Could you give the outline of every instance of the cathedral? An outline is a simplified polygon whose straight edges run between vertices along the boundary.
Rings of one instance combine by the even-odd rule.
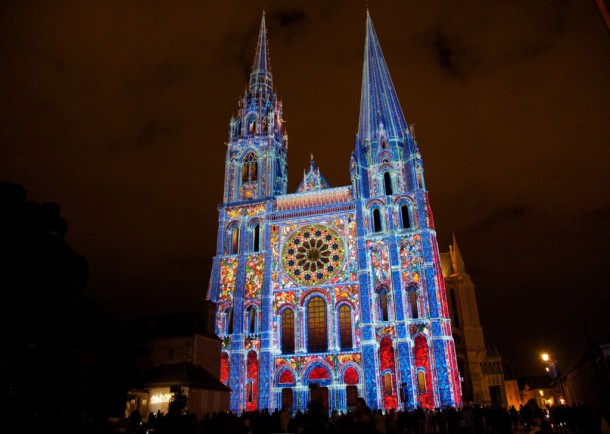
[[[461,386],[434,224],[424,179],[423,163],[413,131],[404,117],[370,17],[367,13],[359,124],[351,159],[346,165],[352,184],[332,188],[312,160],[295,194],[287,192],[287,137],[284,131],[282,105],[274,89],[270,67],[264,14],[262,19],[249,86],[239,102],[237,115],[230,119],[225,167],[224,196],[219,208],[218,236],[208,296],[216,305],[216,331],[222,342],[220,380],[231,389],[230,408],[236,412],[263,409],[305,410],[309,402],[318,401],[325,409],[345,411],[354,407],[357,397],[363,397],[371,408],[386,409],[430,408],[461,405]]]

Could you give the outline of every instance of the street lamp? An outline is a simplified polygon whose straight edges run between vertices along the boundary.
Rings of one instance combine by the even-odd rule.
[[[541,359],[545,362],[546,366],[545,369],[553,381],[558,380],[560,389],[560,395],[558,400],[561,404],[565,403],[565,398],[561,376],[557,368],[557,361],[552,361],[550,355],[545,352],[541,354]]]

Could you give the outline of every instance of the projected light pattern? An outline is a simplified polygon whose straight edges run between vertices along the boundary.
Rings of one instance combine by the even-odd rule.
[[[461,404],[459,378],[431,210],[424,182],[423,164],[413,130],[406,124],[369,16],[367,20],[364,68],[358,135],[349,166],[351,185],[332,188],[311,157],[297,193],[287,194],[287,137],[283,128],[282,105],[275,92],[269,67],[265,22],[263,17],[249,86],[239,104],[237,115],[230,120],[225,175],[224,201],[219,207],[218,240],[208,295],[217,305],[216,330],[222,341],[220,380],[231,388],[231,410],[237,412],[256,409],[285,408],[304,411],[311,400],[318,400],[325,408],[345,411],[353,407],[358,396],[364,397],[370,407],[384,409],[429,408]]]

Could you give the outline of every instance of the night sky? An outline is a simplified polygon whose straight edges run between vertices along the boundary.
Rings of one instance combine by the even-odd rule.
[[[366,15],[364,1],[90,1],[47,1],[3,1],[0,10],[0,180],[23,184],[32,200],[58,202],[69,225],[68,242],[89,260],[91,277],[87,292],[121,318],[197,309],[207,288],[217,229],[217,205],[222,199],[224,165],[229,118],[236,112],[253,59],[262,10],[266,10],[271,63],[275,86],[282,100],[289,139],[289,192],[295,191],[311,154],[332,186],[348,185],[348,163],[357,131]],[[369,9],[408,123],[413,124],[425,166],[425,173],[441,251],[446,251],[455,232],[468,271],[474,281],[487,345],[496,346],[517,374],[544,372],[538,358],[541,350],[550,351],[565,369],[586,347],[581,320],[586,320],[593,340],[610,338],[610,228],[610,36],[593,0],[551,1],[369,1]]]

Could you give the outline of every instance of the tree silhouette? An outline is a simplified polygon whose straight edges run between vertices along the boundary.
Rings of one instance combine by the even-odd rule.
[[[60,205],[53,203],[37,203],[27,200],[25,189],[18,184],[0,183],[0,323],[4,347],[0,354],[0,406],[8,416],[17,432],[87,432],[87,424],[92,425],[96,412],[110,411],[107,407],[111,395],[118,396],[120,405],[126,389],[122,381],[125,375],[121,373],[121,359],[116,355],[130,353],[117,322],[83,292],[89,277],[86,258],[74,251],[66,241],[67,223],[60,215]]]

